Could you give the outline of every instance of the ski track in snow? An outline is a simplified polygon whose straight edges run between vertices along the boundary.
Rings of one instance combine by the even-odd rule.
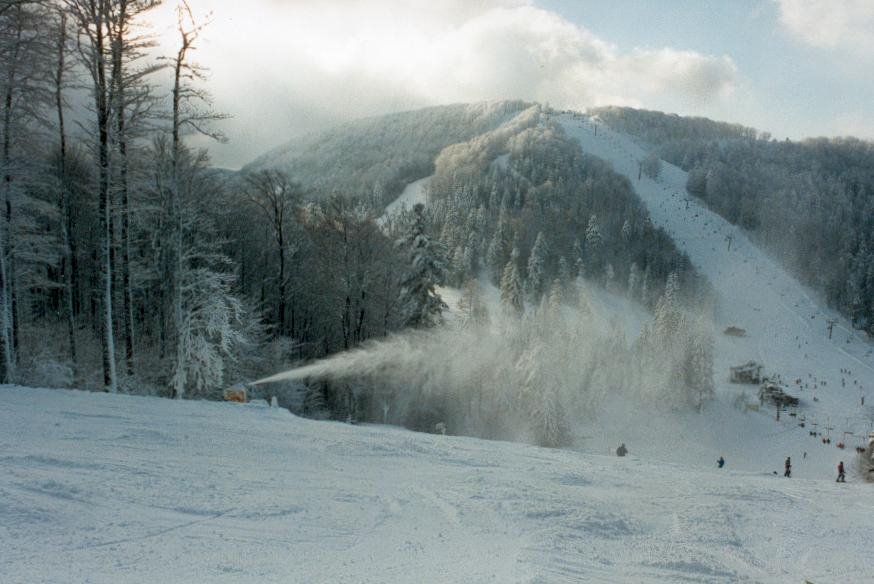
[[[615,132],[596,118],[563,113],[557,119],[568,135],[579,140],[583,151],[611,162],[616,171],[627,177],[649,210],[652,220],[672,237],[677,247],[687,253],[696,268],[708,278],[719,295],[715,322],[717,399],[706,411],[696,438],[709,437],[707,454],[693,438],[697,431],[693,428],[685,441],[668,442],[668,449],[645,443],[645,434],[636,435],[641,439],[638,450],[652,448],[652,454],[675,460],[692,458],[696,463],[711,455],[710,463],[723,450],[734,467],[761,470],[781,468],[782,458],[791,455],[801,476],[833,477],[838,459],[855,466],[854,447],[863,443],[874,421],[874,345],[835,311],[819,305],[812,293],[749,240],[742,230],[729,223],[686,192],[687,173],[663,160],[660,176],[654,180],[645,175],[638,180],[639,163],[648,154],[629,136]],[[728,368],[752,359],[763,363],[768,374],[780,374],[802,401],[798,413],[806,415],[806,428],[784,411],[778,423],[773,410],[741,415],[731,405],[742,390],[746,392],[746,402],[758,404],[757,387],[728,384]],[[829,419],[832,427],[829,446],[809,434],[815,420],[821,432]],[[721,332],[732,324],[748,331],[745,338],[728,337]],[[827,319],[836,319],[832,340],[828,340]],[[835,447],[846,431],[850,431],[843,451]],[[799,377],[809,388],[800,390],[793,382]],[[861,405],[861,396],[866,394],[866,406]],[[684,422],[696,424],[687,417]]]
[[[706,469],[463,438],[417,434],[396,428],[310,421],[264,406],[198,402],[0,386],[0,580],[5,584],[66,583],[187,582],[277,583],[488,582],[540,583],[597,582],[872,582],[869,557],[874,528],[871,518],[874,493],[869,485],[780,478],[762,474]]]

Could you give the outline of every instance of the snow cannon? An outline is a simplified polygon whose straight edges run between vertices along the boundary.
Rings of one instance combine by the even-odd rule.
[[[248,391],[245,385],[237,384],[223,390],[223,400],[225,401],[239,403],[247,403],[248,399]]]

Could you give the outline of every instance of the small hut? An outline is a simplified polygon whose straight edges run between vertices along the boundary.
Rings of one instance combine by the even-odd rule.
[[[762,373],[763,365],[752,360],[747,363],[734,367],[730,367],[730,381],[734,383],[758,384],[762,382]]]

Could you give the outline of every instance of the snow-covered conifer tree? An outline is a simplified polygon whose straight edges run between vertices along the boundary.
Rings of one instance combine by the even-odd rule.
[[[523,288],[517,265],[518,258],[519,254],[518,249],[514,248],[511,254],[510,260],[506,265],[503,272],[500,289],[501,293],[501,303],[506,313],[513,316],[521,316],[524,312]]]
[[[636,262],[632,262],[629,272],[627,287],[627,296],[633,300],[636,296],[640,283],[641,277],[639,268]]]
[[[475,279],[471,278],[465,283],[462,295],[459,301],[458,307],[462,316],[462,326],[478,326],[487,324],[489,319],[487,307],[482,297],[479,282]]]
[[[508,260],[507,251],[510,235],[506,227],[505,213],[501,213],[493,233],[486,251],[485,260],[486,266],[493,283],[499,283],[504,268]]]
[[[441,244],[427,236],[423,204],[416,204],[413,209],[413,217],[408,233],[395,244],[404,251],[408,260],[407,270],[402,279],[399,300],[405,326],[420,328],[430,327],[442,322],[442,312],[448,307],[436,291],[436,286],[443,283],[446,276],[446,262],[445,253]]]
[[[599,224],[595,215],[591,215],[586,232],[586,251],[588,268],[592,276],[598,277],[602,274],[604,259],[604,243]]]
[[[559,279],[555,279],[552,284],[547,301],[547,309],[551,318],[555,319],[559,317],[564,298],[563,287],[562,283]]]
[[[585,268],[583,258],[583,249],[581,241],[577,237],[574,241],[572,250],[571,265],[573,269],[573,279],[585,275],[584,270]]]
[[[556,369],[541,338],[536,337],[517,362],[516,368],[522,376],[523,392],[521,405],[527,414],[535,442],[543,447],[561,447],[570,443],[570,433],[568,421],[565,414],[566,409],[561,402],[560,383],[556,373]]]
[[[565,256],[560,256],[558,263],[558,279],[566,286],[571,283],[572,283],[573,277],[570,266]]]
[[[549,252],[548,245],[544,235],[541,231],[537,236],[533,247],[529,256],[527,267],[527,291],[533,303],[538,303],[543,295],[546,291],[548,283],[546,273],[546,264]]]
[[[714,339],[702,322],[693,323],[693,328],[688,336],[687,345],[685,375],[685,385],[689,401],[700,411],[706,401],[713,398],[714,392],[713,363],[714,354]]]

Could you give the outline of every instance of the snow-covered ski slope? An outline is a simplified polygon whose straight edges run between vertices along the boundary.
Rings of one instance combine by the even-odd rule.
[[[383,214],[378,220],[381,225],[389,218],[397,215],[404,211],[412,210],[417,203],[426,204],[427,200],[426,188],[431,176],[409,183],[398,197],[387,206]]]
[[[76,583],[360,583],[767,582],[874,582],[870,559],[874,492],[866,485],[777,478],[767,475],[686,467],[513,444],[414,433],[395,428],[310,421],[267,407],[1,386],[0,391],[0,581],[5,584]]]
[[[874,419],[874,346],[835,312],[819,304],[813,294],[748,239],[744,233],[685,192],[687,173],[663,161],[659,179],[638,178],[639,163],[648,153],[629,136],[615,132],[595,118],[565,113],[557,119],[566,132],[579,141],[584,151],[611,162],[617,171],[627,176],[650,211],[654,223],[665,229],[701,272],[709,278],[718,295],[715,369],[722,406],[732,401],[745,386],[728,384],[729,367],[754,359],[764,364],[768,374],[779,374],[792,385],[797,378],[802,380],[799,415],[805,415],[806,428],[798,427],[798,419],[784,412],[778,424],[774,411],[749,415],[772,418],[770,425],[745,423],[736,440],[726,445],[755,460],[761,451],[778,444],[799,463],[806,451],[812,460],[821,461],[824,473],[840,460],[854,460],[853,448],[863,441]],[[810,430],[824,431],[830,420],[831,445],[809,435]],[[722,331],[732,325],[747,330],[746,338],[723,335]],[[748,401],[758,404],[755,386],[746,386]],[[827,326],[829,318],[837,321],[830,340]],[[835,444],[846,437],[847,450],[837,450]],[[867,392],[867,401],[862,407],[861,398]]]

